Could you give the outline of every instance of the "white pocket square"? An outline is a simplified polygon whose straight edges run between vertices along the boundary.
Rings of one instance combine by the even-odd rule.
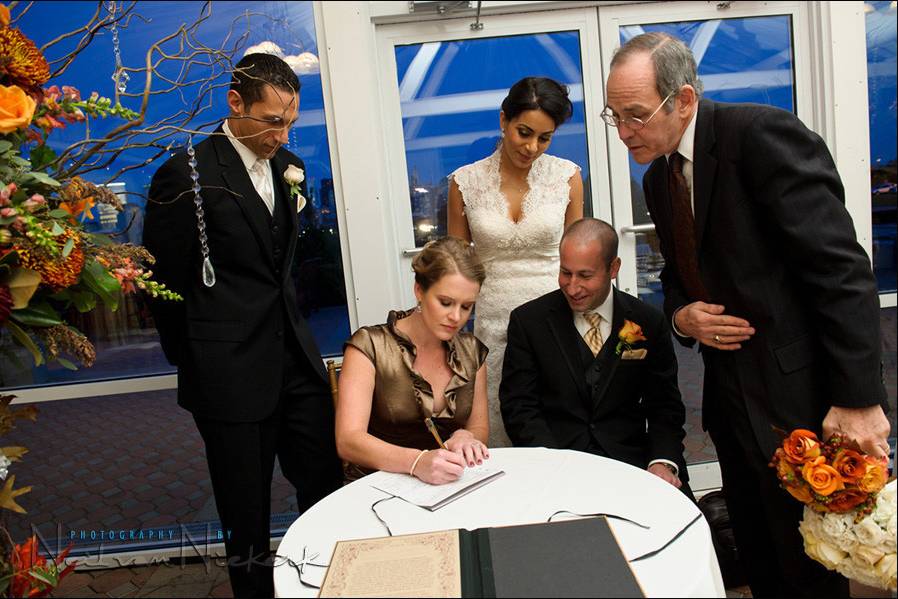
[[[629,350],[622,351],[621,360],[640,360],[645,359],[647,353],[647,349],[643,349]]]

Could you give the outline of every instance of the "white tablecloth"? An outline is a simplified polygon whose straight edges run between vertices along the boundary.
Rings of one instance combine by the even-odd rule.
[[[609,520],[626,557],[632,558],[660,547],[701,512],[680,491],[645,471],[617,461],[575,451],[538,448],[492,448],[488,467],[505,470],[505,475],[433,513],[395,498],[377,505],[378,512],[389,525],[394,535],[462,528],[472,530],[477,528],[545,522],[551,514],[561,509],[582,514],[602,512],[622,516],[650,527],[647,531],[621,520]],[[337,541],[387,536],[386,530],[369,507],[387,494],[368,486],[363,478],[336,491],[309,509],[292,524],[278,548],[278,554],[299,562],[303,555],[318,554],[315,563],[327,564]],[[707,523],[703,517],[659,555],[631,564],[634,572],[648,597],[725,597],[725,591]],[[314,597],[318,590],[301,585],[295,568],[278,558],[273,574],[277,597]],[[305,567],[303,580],[320,585],[325,568]],[[564,514],[553,520],[568,518]]]

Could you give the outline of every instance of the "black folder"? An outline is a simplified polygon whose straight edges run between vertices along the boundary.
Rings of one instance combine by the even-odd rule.
[[[462,597],[641,597],[645,596],[605,518],[589,518],[538,524],[478,529],[473,531],[460,531],[460,543],[462,574]]]

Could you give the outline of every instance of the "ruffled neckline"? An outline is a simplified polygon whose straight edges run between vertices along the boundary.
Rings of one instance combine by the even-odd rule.
[[[405,310],[394,310],[389,312],[386,326],[399,345],[403,362],[412,379],[417,403],[424,417],[443,418],[454,418],[456,410],[456,393],[458,389],[464,387],[470,380],[463,368],[458,355],[457,347],[458,341],[458,333],[448,341],[442,342],[446,350],[447,364],[453,374],[443,392],[446,403],[445,407],[439,414],[434,414],[433,409],[434,398],[432,385],[413,367],[417,354],[417,349],[411,339],[396,326],[398,321],[411,315],[415,309]]]

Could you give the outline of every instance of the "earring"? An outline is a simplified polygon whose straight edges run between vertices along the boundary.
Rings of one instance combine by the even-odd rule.
[[[503,139],[505,136],[505,129],[501,129],[501,133],[500,135]]]
[[[421,313],[422,310],[420,301],[418,301],[416,307],[415,306],[415,310],[417,313]]]

